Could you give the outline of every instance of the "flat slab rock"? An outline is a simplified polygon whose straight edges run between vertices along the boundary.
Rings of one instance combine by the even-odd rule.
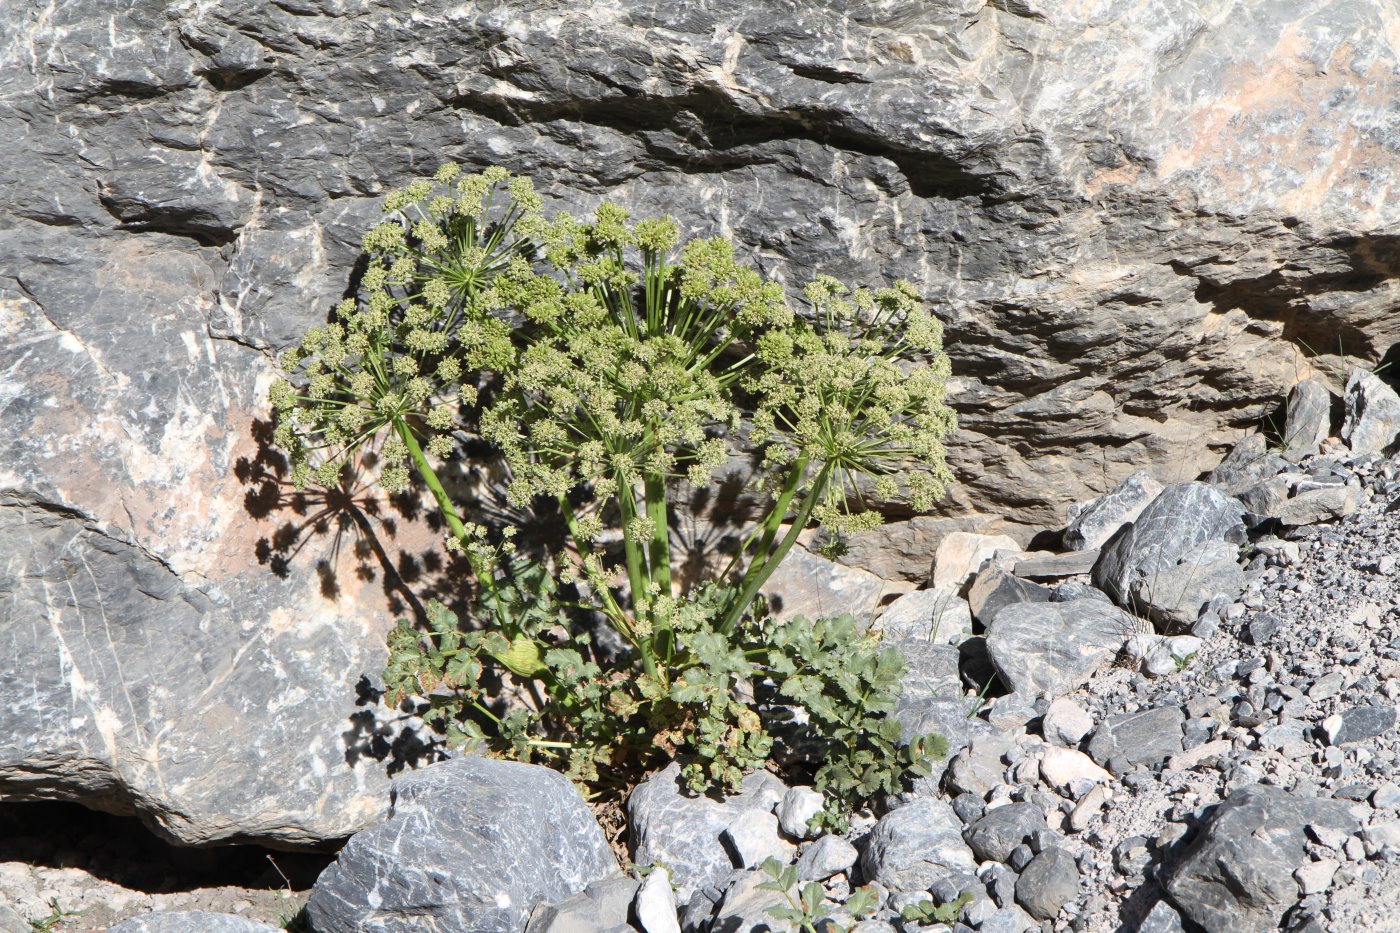
[[[428,767],[395,780],[392,812],[387,821],[354,836],[316,882],[306,908],[316,933],[412,933],[424,930],[483,933],[524,930],[532,909],[542,902],[560,902],[619,871],[603,833],[575,787],[560,773],[540,766],[467,755]]]
[[[108,928],[106,933],[278,933],[279,928],[234,915],[202,911],[170,911],[153,913],[124,920]]]
[[[1106,601],[1085,598],[1066,602],[1020,603],[1007,606],[998,612],[986,638],[987,650],[993,665],[1013,691],[1028,696],[1058,697],[1072,691],[1104,664],[1109,663],[1142,623]]]

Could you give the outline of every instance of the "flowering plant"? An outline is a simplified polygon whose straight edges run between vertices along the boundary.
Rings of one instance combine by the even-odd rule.
[[[815,521],[836,537],[880,523],[864,497],[905,498],[915,510],[926,510],[950,480],[941,443],[955,422],[943,396],[948,367],[939,324],[907,283],[864,291],[821,276],[804,290],[806,308],[793,310],[781,286],[740,263],[724,239],[682,241],[671,219],[632,220],[622,208],[605,202],[587,222],[563,213],[547,218],[530,181],[495,168],[467,176],[449,165],[387,197],[388,218],[368,232],[360,292],[282,358],[289,377],[272,387],[279,444],[290,453],[295,481],[335,484],[351,458],[374,445],[382,487],[401,492],[415,476],[432,496],[448,527],[447,546],[466,555],[479,590],[471,626],[432,603],[425,632],[405,620],[393,631],[387,682],[394,703],[414,696],[449,737],[556,764],[596,788],[630,766],[680,754],[692,786],[732,785],[771,754],[774,730],[797,730],[823,751],[834,821],[844,806],[919,769],[930,743],[900,744],[897,723],[885,718],[898,689],[900,662],[848,619],[778,624],[766,616],[759,593],[804,529]],[[717,469],[741,453],[752,454],[767,509],[722,572],[686,588],[673,576],[673,525],[679,488],[707,485]],[[463,514],[442,481],[469,441],[485,441],[501,458],[508,502],[518,510],[556,517],[567,532],[567,547],[546,555],[519,550],[513,526],[490,527]],[[526,685],[523,702],[506,707],[488,695],[492,676]],[[600,620],[626,644],[625,656],[610,661],[596,639]]]

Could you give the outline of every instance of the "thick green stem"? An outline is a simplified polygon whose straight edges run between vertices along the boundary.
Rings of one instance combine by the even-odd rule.
[[[812,513],[831,475],[832,463],[826,463],[820,469],[791,524],[787,533],[774,550],[760,561],[756,558],[742,582],[740,591],[721,623],[720,630],[726,634],[731,634],[760,589],[773,574],[794,545],[810,519]]]
[[[626,564],[632,598],[634,614],[641,615],[638,609],[639,604],[649,598],[646,588],[647,578],[643,561],[642,544],[632,532],[633,520],[638,517],[637,505],[631,480],[625,479],[619,482],[618,495],[623,526],[623,538]],[[652,634],[639,633],[636,642],[645,672],[659,683],[665,683],[659,664]]]
[[[652,528],[649,544],[649,575],[651,582],[659,587],[660,595],[668,597],[673,596],[666,477],[660,474],[648,474],[645,479],[646,512]],[[673,635],[670,625],[659,620],[653,612],[651,617],[653,625],[653,638],[659,655],[669,660],[673,653]]]
[[[397,417],[393,423],[396,432],[404,444],[419,474],[428,487],[451,531],[461,544],[465,545],[468,535],[463,522],[405,420]]]

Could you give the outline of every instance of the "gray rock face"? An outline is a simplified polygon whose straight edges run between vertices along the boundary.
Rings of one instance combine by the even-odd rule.
[[[1349,353],[1378,356],[1389,334],[1375,309],[1396,261],[1383,249],[1394,170],[1385,113],[1397,87],[1383,4],[1267,5],[1219,19],[1172,0],[1149,37],[1127,9],[905,4],[854,19],[833,8],[785,15],[730,1],[683,14],[642,4],[414,8],[393,2],[360,8],[322,1],[185,7],[135,0],[109,22],[110,6],[90,0],[42,16],[25,4],[5,8],[5,122],[22,127],[1,180],[14,194],[0,268],[27,270],[95,248],[205,266],[198,278],[165,267],[149,279],[199,334],[270,344],[324,314],[353,260],[351,230],[381,192],[451,156],[532,171],[551,198],[585,207],[605,196],[654,212],[669,210],[689,229],[728,232],[797,282],[819,269],[866,281],[901,276],[920,284],[946,313],[962,429],[952,454],[969,487],[956,493],[952,511],[1005,506],[1021,523],[1058,524],[1069,504],[1091,495],[1079,464],[1101,461],[1114,480],[1146,465],[1160,475],[1209,467],[1232,426],[1261,415],[1270,397],[1295,380],[1291,338],[1322,350],[1344,330]],[[83,340],[107,325],[99,279],[74,274],[59,294],[43,282],[41,304]],[[50,339],[19,373],[28,385],[71,355]],[[257,355],[222,343],[218,372],[255,374]],[[135,380],[110,410],[138,412],[154,393]],[[1289,331],[1252,309],[1287,305],[1301,324]],[[39,452],[54,435],[51,423],[22,443]],[[218,396],[206,388],[184,396],[199,406]],[[670,53],[653,56],[659,29]],[[123,465],[112,476],[134,486]]]
[[[932,733],[943,737],[948,742],[948,755],[944,758],[931,760],[932,772],[929,776],[915,779],[913,787],[916,794],[932,795],[937,793],[939,780],[957,753],[979,737],[999,736],[999,730],[983,719],[968,716],[970,704],[961,695],[928,697],[904,696],[897,703],[893,715],[901,723],[903,740],[907,741],[912,737]]]
[[[987,635],[987,650],[995,668],[1014,691],[1029,696],[1043,695],[1052,698],[1070,692],[1100,667],[1111,660],[1140,624],[1132,617],[1106,602],[1093,599],[1079,599],[1060,603],[1031,603],[1012,605],[1000,611]]]
[[[944,697],[960,697],[962,692],[959,668],[959,651],[954,646],[935,644],[924,641],[883,641],[883,647],[895,648],[905,660],[902,697],[911,700],[919,698]]]
[[[201,911],[160,911],[128,919],[108,928],[108,933],[191,933],[195,931],[202,933],[277,933],[277,927],[229,914]]]
[[[720,801],[706,797],[689,795],[681,781],[679,764],[672,764],[637,787],[628,798],[629,831],[631,836],[634,862],[641,866],[663,864],[669,868],[681,902],[687,901],[697,889],[722,882],[736,867],[720,840],[726,829],[747,811],[770,812],[784,798],[787,788],[769,772],[755,772],[744,779],[743,792]]]
[[[1397,719],[1397,709],[1391,706],[1360,706],[1347,709],[1323,721],[1322,727],[1329,743],[1333,745],[1342,745],[1364,740],[1383,734],[1395,726]]]
[[[1348,380],[1344,397],[1345,417],[1340,435],[1348,444],[1354,454],[1379,453],[1389,448],[1400,434],[1400,395],[1373,373],[1357,369],[1352,372]]]
[[[1070,509],[1070,521],[1063,534],[1065,548],[1076,551],[1098,548],[1108,541],[1122,526],[1135,520],[1152,500],[1161,492],[1163,487],[1146,470],[1137,470],[1110,492]]]
[[[599,827],[578,792],[563,775],[547,768],[469,755],[416,771],[393,782],[393,811],[386,822],[354,836],[317,881],[307,905],[308,915],[317,933],[405,933],[427,929],[482,933],[523,930],[533,908],[541,902],[558,902],[617,872],[616,862]]]
[[[1351,834],[1358,828],[1356,820],[1341,801],[1296,797],[1280,789],[1254,784],[1235,792],[1214,810],[1192,844],[1171,870],[1165,888],[1185,917],[1209,930],[1259,930],[1276,928],[1284,913],[1299,899],[1300,893],[1292,872],[1309,861],[1304,827],[1310,824]]]
[[[163,835],[185,844],[252,840],[276,846],[314,845],[350,835],[376,820],[387,806],[388,780],[382,760],[413,749],[378,736],[385,713],[356,684],[376,681],[385,659],[377,627],[352,620],[334,603],[270,576],[242,601],[133,540],[124,530],[79,511],[14,494],[0,497],[0,540],[7,543],[0,576],[0,653],[19,662],[0,672],[0,701],[7,711],[0,733],[0,791],[10,798],[73,798],[105,811],[140,814]]]
[[[860,853],[849,842],[837,835],[824,835],[804,849],[797,863],[799,879],[803,881],[824,880],[838,873],[848,871],[856,864]]]
[[[896,892],[924,891],[948,875],[960,872],[976,874],[976,863],[972,852],[963,841],[961,821],[949,805],[940,800],[921,798],[884,815],[870,833],[860,864],[864,877]]]
[[[1266,482],[1290,468],[1289,462],[1271,451],[1266,437],[1259,433],[1250,433],[1235,444],[1228,455],[1209,475],[1208,480],[1213,485],[1221,487],[1231,495],[1237,495],[1262,482]]]
[[[1152,616],[1156,621],[1188,625],[1196,619],[1202,606],[1218,593],[1233,597],[1243,585],[1243,576],[1237,565],[1237,550],[1230,547],[1245,542],[1241,504],[1211,486],[1194,482],[1169,485],[1141,514],[1133,526],[1105,547],[1093,572],[1093,581],[1121,606]]]
[[[1138,712],[1106,717],[1089,741],[1088,752],[1096,762],[1116,774],[1121,774],[1141,766],[1159,768],[1172,756],[1182,751],[1183,713],[1178,707],[1159,707]]]
[[[1321,443],[1331,434],[1331,414],[1332,396],[1324,383],[1316,379],[1307,379],[1300,382],[1290,390],[1286,403],[1284,424],[1282,431],[1286,459],[1295,462],[1310,454],[1318,453]]]
[[[826,618],[848,613],[864,623],[873,620],[880,597],[888,584],[868,571],[834,562],[800,547],[794,547],[764,587],[763,591],[776,618],[789,619],[800,615],[810,619]]]

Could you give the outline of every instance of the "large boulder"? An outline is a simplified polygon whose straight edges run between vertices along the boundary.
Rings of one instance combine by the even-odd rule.
[[[347,837],[381,817],[388,799],[387,767],[418,758],[411,734],[396,742],[390,717],[374,700],[373,683],[385,663],[379,626],[348,613],[366,594],[348,595],[342,604],[306,592],[305,581],[243,578],[242,601],[198,571],[175,563],[179,543],[155,553],[121,527],[37,496],[0,495],[0,538],[6,553],[0,579],[0,655],[11,660],[0,672],[0,794],[10,799],[70,799],[110,812],[136,814],[167,839],[186,844],[250,840],[277,847],[314,846]],[[240,521],[226,514],[205,511],[213,530]],[[197,495],[184,504],[209,511],[213,504]],[[236,543],[210,539],[207,547],[216,552]],[[226,552],[230,565],[252,556]]]
[[[267,368],[249,347],[279,346],[324,315],[353,268],[358,228],[385,188],[430,171],[444,155],[532,172],[550,199],[585,209],[606,196],[648,213],[670,212],[689,230],[726,233],[796,285],[819,269],[866,282],[904,276],[927,291],[947,323],[961,429],[949,451],[965,485],[954,491],[948,514],[1005,514],[1014,525],[1058,526],[1067,508],[1142,467],[1159,476],[1190,476],[1212,465],[1235,428],[1263,415],[1279,392],[1314,368],[1335,371],[1343,353],[1376,359],[1393,338],[1386,312],[1399,259],[1389,247],[1396,173],[1389,108],[1400,87],[1384,1],[1252,5],[1218,16],[1188,0],[1168,0],[1149,17],[1128,4],[898,3],[866,16],[833,5],[776,10],[732,0],[681,10],[632,1],[473,5],[338,2],[191,4],[81,0],[54,8],[8,3],[0,15],[6,144],[0,182],[10,194],[0,253],[10,300],[38,300],[54,323],[47,336],[28,328],[8,341],[5,370],[39,413],[65,390],[41,375],[106,367],[113,412],[135,412],[180,394],[197,411],[219,397],[161,367],[140,368],[104,334],[127,286],[162,295],[146,312],[124,316],[132,332],[184,352],[184,332],[223,380]],[[51,422],[20,442],[40,451],[59,437]],[[120,259],[106,278],[83,267],[92,253]],[[107,476],[126,488],[134,464],[115,460]],[[161,313],[191,326],[146,328]],[[7,435],[31,415],[10,408]]]
[[[452,933],[507,933],[523,931],[536,904],[559,902],[618,872],[616,860],[602,832],[576,788],[562,774],[544,767],[467,755],[399,777],[393,784],[393,808],[388,820],[353,837],[315,883],[306,909],[316,933],[408,933],[428,929]]]
[[[987,652],[996,671],[1012,690],[1027,697],[1059,697],[1074,690],[1095,671],[1112,660],[1143,623],[1104,600],[1082,598],[1065,602],[1021,603],[1011,605],[998,612],[986,640]]]
[[[1093,570],[1093,582],[1123,607],[1161,622],[1188,626],[1195,621],[1202,607],[1218,594],[1233,598],[1244,586],[1244,577],[1238,563],[1239,545],[1246,541],[1242,504],[1206,483],[1190,482],[1171,485],[1161,492],[1131,525],[1105,546]]]
[[[1307,829],[1312,828],[1349,834],[1358,830],[1358,821],[1343,801],[1298,797],[1276,787],[1255,784],[1238,790],[1211,811],[1195,840],[1167,873],[1165,888],[1184,916],[1207,930],[1273,930],[1301,894],[1293,873],[1310,862]]]

